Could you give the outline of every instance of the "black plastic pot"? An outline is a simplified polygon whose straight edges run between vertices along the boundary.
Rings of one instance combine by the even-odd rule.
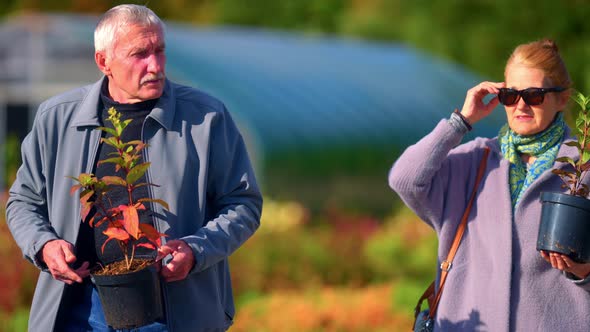
[[[541,193],[542,210],[539,231],[537,241],[537,250],[557,252],[568,256],[577,262],[590,262],[590,200],[580,197],[560,193],[546,192]]]
[[[144,269],[126,274],[118,275],[91,275],[91,279],[97,288],[107,323],[114,329],[126,329],[135,328],[150,324],[163,317],[163,307],[160,282],[158,273],[154,264]]]

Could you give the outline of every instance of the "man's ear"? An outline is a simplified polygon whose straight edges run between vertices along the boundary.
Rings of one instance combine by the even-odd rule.
[[[109,75],[111,71],[110,70],[105,52],[101,52],[97,51],[96,53],[95,51],[95,61],[99,70],[106,76],[110,76]]]

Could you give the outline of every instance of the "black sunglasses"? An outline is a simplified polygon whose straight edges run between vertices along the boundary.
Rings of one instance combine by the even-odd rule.
[[[527,105],[532,106],[539,105],[543,103],[545,94],[551,92],[561,92],[566,89],[561,87],[543,88],[537,88],[531,87],[523,90],[519,90],[508,88],[499,88],[498,98],[500,102],[504,105],[508,106],[517,103],[521,96]]]

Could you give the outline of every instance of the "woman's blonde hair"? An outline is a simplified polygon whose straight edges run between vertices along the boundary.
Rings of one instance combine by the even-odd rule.
[[[513,64],[520,64],[528,67],[542,70],[553,85],[565,88],[570,88],[573,84],[564,62],[554,41],[549,39],[540,40],[520,45],[515,48],[508,60],[505,69],[505,77],[509,66]]]

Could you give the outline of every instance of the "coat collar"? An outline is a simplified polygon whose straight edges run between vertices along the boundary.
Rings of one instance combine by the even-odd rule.
[[[92,126],[96,127],[101,126],[99,112],[101,87],[105,79],[104,75],[100,80],[90,86],[88,91],[85,95],[72,122],[71,127],[81,127]],[[163,93],[154,107],[148,116],[152,118],[167,130],[171,130],[176,109],[174,93],[172,85],[173,83],[166,79]]]

